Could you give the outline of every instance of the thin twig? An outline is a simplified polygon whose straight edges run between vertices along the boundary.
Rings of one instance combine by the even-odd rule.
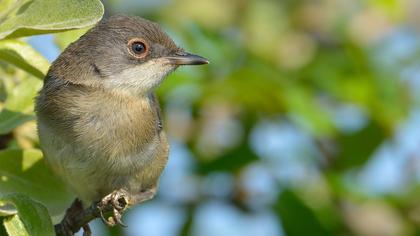
[[[100,217],[101,217],[101,211],[103,215],[107,215],[113,211],[113,207],[111,203],[104,205],[100,203],[96,203],[92,204],[89,208],[84,209],[80,200],[76,199],[73,203],[69,209],[67,209],[66,213],[63,219],[59,224],[55,225],[55,231],[57,236],[72,236],[76,233],[84,226],[86,232],[88,223],[94,219]],[[89,233],[83,235],[90,235],[90,231]]]

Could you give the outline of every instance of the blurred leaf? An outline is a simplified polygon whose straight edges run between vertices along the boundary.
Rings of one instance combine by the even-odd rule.
[[[316,97],[310,89],[306,89],[301,86],[289,86],[289,88],[283,92],[284,99],[287,107],[290,114],[289,115],[295,123],[316,135],[320,135],[331,134],[335,130],[330,117],[327,112],[323,112],[323,108],[319,102],[317,102]]]
[[[124,235],[124,231],[123,227],[116,226],[118,227],[107,227],[105,228],[107,232],[106,232],[107,234],[105,235],[112,236],[119,236]]]
[[[300,236],[305,235],[318,236],[327,236],[331,234],[320,222],[317,218],[312,209],[311,209],[292,191],[287,190],[282,192],[274,208],[280,219],[286,236]]]
[[[49,62],[40,54],[29,45],[25,42],[20,41],[16,40],[0,40],[0,60],[4,60],[37,77],[43,79],[49,67]]]
[[[0,12],[0,39],[5,37],[12,38],[38,34],[50,33],[64,30],[87,27],[94,24],[100,20],[104,12],[104,8],[102,4],[99,0],[87,0],[83,1],[75,0],[68,0],[64,1],[60,0],[23,0],[21,1],[15,1],[12,3],[9,2],[8,6],[3,8],[3,12]]]
[[[0,134],[6,134],[12,131],[12,130],[20,125],[32,120],[35,118],[33,115],[25,114],[18,112],[11,111],[7,109],[3,109],[0,113]]]
[[[186,218],[179,233],[180,236],[187,236],[191,234],[192,226],[193,226],[194,216],[196,206],[192,205],[187,205],[186,208]]]
[[[6,218],[3,223],[6,231],[7,231],[7,235],[14,236],[29,236],[29,234],[28,230],[26,230],[24,225],[18,215],[14,215]]]
[[[281,91],[287,90],[284,79],[277,70],[268,65],[265,65],[261,62],[253,61],[242,66],[240,70],[238,70],[231,74],[226,79],[214,80],[201,84],[204,91],[204,101],[208,99],[221,99],[232,103],[241,108],[245,108],[251,112],[260,112],[272,114],[277,114],[284,111],[284,99]]]
[[[404,18],[405,9],[404,4],[401,4],[401,1],[397,0],[368,0],[369,4],[372,5],[372,8],[381,10],[389,16],[396,20],[400,20]]]
[[[202,162],[200,163],[198,172],[202,174],[207,174],[211,172],[218,171],[223,171],[234,172],[252,162],[259,160],[258,156],[254,153],[248,145],[239,145],[238,147],[232,150],[228,151],[214,160],[207,162]]]
[[[54,230],[52,222],[47,210],[43,205],[37,202],[22,194],[9,194],[4,196],[0,196],[0,203],[8,203],[12,204],[16,207],[17,211],[17,215],[10,216],[5,218],[4,223],[5,228],[9,235],[13,236],[38,235],[43,236],[54,235]]]
[[[31,149],[26,150],[4,150],[0,152],[0,194],[15,193],[22,193],[27,195],[34,199],[39,201],[46,205],[52,215],[61,214],[71,201],[71,196],[66,189],[64,184],[50,170],[42,158],[41,150]]]
[[[17,210],[16,209],[12,204],[8,203],[4,203],[0,202],[0,216],[8,216],[17,214]]]
[[[6,236],[7,234],[5,227],[4,229],[4,224],[3,224],[5,217],[1,217],[0,215],[0,235],[2,236]]]
[[[85,28],[78,29],[74,30],[71,30],[55,34],[54,37],[54,41],[57,46],[62,50],[63,50],[71,43],[77,40],[78,39],[90,29],[92,27],[87,27]]]
[[[7,12],[9,11],[13,4],[14,2],[15,4],[16,0],[2,0],[0,7],[0,13],[3,13],[3,14],[0,15],[0,18],[3,17],[4,13],[8,13]]]
[[[372,156],[375,151],[379,146],[384,141],[387,136],[382,127],[381,127],[376,123],[370,122],[366,127],[357,132],[349,134],[344,134],[336,139],[339,146],[339,153],[334,162],[333,161],[333,166],[335,170],[341,170],[356,167],[362,166]]]
[[[408,114],[411,108],[410,108],[412,96],[408,91],[406,84],[402,84],[399,80],[395,79],[399,75],[392,73],[388,73],[385,75],[378,73],[375,85],[377,89],[377,99],[373,101],[372,108],[372,115],[384,128],[382,129],[394,130],[395,125],[400,123],[404,121]]]
[[[18,84],[15,88],[7,94],[7,99],[5,104],[3,108],[0,113],[0,134],[4,134],[9,132],[18,126],[30,120],[34,119],[33,111],[34,99],[35,95],[42,85],[42,81],[38,80],[34,78],[25,78],[22,82]]]

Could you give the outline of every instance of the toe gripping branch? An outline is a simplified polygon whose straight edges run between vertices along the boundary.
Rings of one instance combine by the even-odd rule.
[[[113,226],[117,225],[117,224],[124,227],[128,227],[121,221],[122,214],[126,208],[128,201],[126,197],[126,193],[122,191],[116,191],[106,196],[98,203],[97,207],[99,210],[102,221],[107,225],[112,227]],[[108,212],[111,211],[111,216],[107,219],[105,219],[104,214],[104,213]]]
[[[83,236],[91,236],[91,231],[88,224],[91,220],[99,217],[109,226],[113,226],[117,225],[126,226],[121,220],[122,213],[126,210],[128,202],[126,193],[122,191],[116,191],[104,197],[100,202],[92,204],[89,208],[83,209],[82,203],[78,198],[74,201],[69,209],[67,209],[66,213],[63,219],[59,224],[55,225],[56,236],[72,236],[82,228],[84,229]],[[111,215],[108,219],[104,219],[106,215]]]

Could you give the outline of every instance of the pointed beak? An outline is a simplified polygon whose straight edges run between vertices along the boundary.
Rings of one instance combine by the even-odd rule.
[[[182,52],[183,53],[178,53],[172,56],[166,56],[165,59],[166,59],[170,62],[169,63],[176,65],[198,65],[209,64],[209,60],[203,57],[196,55],[188,53]]]

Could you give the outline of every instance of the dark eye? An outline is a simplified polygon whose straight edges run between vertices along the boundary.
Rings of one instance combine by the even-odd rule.
[[[146,51],[146,47],[144,43],[140,42],[134,42],[132,45],[132,51],[137,54],[141,54],[145,52]]]
[[[137,58],[142,58],[146,56],[148,52],[148,45],[144,39],[140,38],[134,38],[130,40],[129,39],[127,46],[129,53],[133,56]]]

